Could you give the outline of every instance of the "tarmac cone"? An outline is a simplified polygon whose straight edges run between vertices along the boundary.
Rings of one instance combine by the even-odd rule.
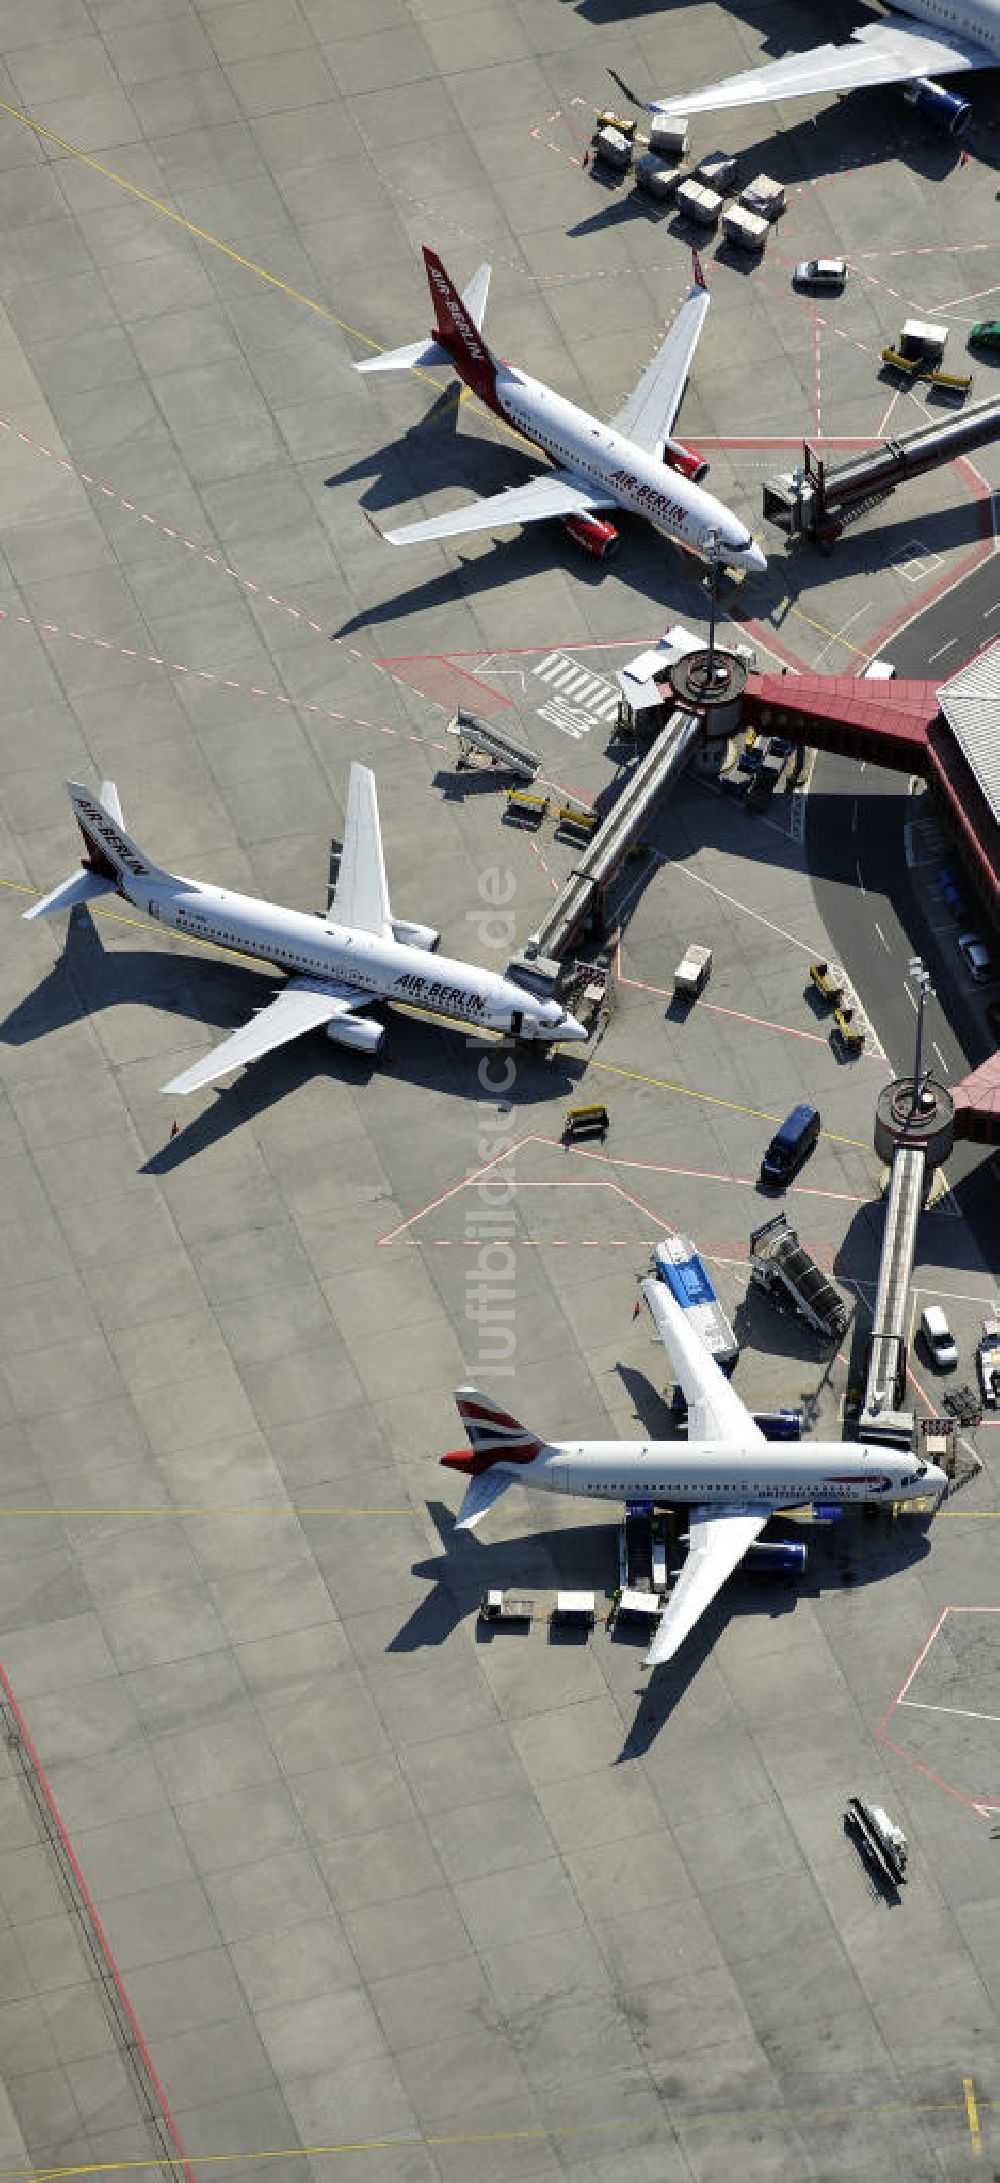
[[[641,1312],[641,1303],[638,1299],[634,1306],[632,1316],[633,1321],[639,1317]]]

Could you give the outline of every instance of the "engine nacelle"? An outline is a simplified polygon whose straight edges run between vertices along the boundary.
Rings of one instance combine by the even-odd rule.
[[[378,1021],[370,1018],[347,1015],[333,1020],[325,1026],[327,1038],[333,1043],[374,1056],[379,1054],[385,1038],[385,1026]]]
[[[662,456],[665,465],[681,474],[691,482],[698,483],[707,475],[710,467],[709,460],[678,441],[669,438],[663,445]]]
[[[441,936],[440,932],[426,925],[393,918],[392,923],[393,938],[400,944],[411,946],[433,952],[439,945]]]
[[[747,1551],[745,1558],[745,1567],[751,1572],[763,1575],[786,1574],[792,1576],[800,1576],[804,1573],[807,1562],[807,1546],[792,1541],[754,1542]]]
[[[584,514],[567,516],[562,519],[566,530],[589,555],[598,559],[604,559],[618,549],[618,533],[613,523],[596,517]]]
[[[921,78],[905,89],[904,97],[920,117],[939,133],[956,139],[965,132],[972,118],[972,108],[969,102],[931,79]]]

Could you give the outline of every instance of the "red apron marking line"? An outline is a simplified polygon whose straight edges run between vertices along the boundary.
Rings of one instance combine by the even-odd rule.
[[[118,1966],[37,1751],[5,1668],[0,1662],[0,1679],[51,1819],[72,1872],[94,1934],[133,2036],[160,2109],[164,2125],[175,2148],[187,2183],[198,2183],[172,2114],[168,2101],[128,1995]]]

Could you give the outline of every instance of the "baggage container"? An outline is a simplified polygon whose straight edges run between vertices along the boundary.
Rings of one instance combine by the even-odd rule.
[[[649,148],[651,153],[662,159],[670,160],[683,157],[687,151],[689,135],[689,123],[687,117],[658,114],[652,117],[649,130]]]
[[[735,188],[737,179],[737,158],[722,151],[715,151],[699,161],[694,171],[695,179],[713,190],[723,194]]]
[[[680,183],[676,193],[677,208],[694,222],[707,227],[715,227],[718,223],[722,208],[722,199],[718,192],[693,179]]]
[[[592,140],[595,159],[620,172],[627,171],[632,161],[633,150],[631,141],[620,129],[605,125],[597,130]]]
[[[770,222],[778,218],[786,208],[785,190],[781,182],[762,173],[756,177],[741,190],[738,202],[740,206],[761,216]]]
[[[898,351],[906,361],[918,360],[933,364],[940,363],[948,337],[948,327],[912,319],[904,322],[898,345]]]
[[[674,199],[684,171],[680,165],[666,164],[653,152],[646,152],[637,157],[634,166],[635,185],[651,196],[664,201]]]
[[[767,218],[736,205],[725,208],[722,217],[723,235],[732,246],[759,253],[765,247],[769,231]]]

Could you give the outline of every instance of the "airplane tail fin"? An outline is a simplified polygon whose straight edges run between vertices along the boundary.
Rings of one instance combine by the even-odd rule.
[[[145,860],[124,829],[122,809],[115,782],[106,779],[96,797],[78,783],[66,783],[86,850],[80,869],[23,913],[27,922],[45,915],[65,911],[110,891],[128,891],[127,883],[130,879],[161,878],[166,875]]]
[[[545,1452],[546,1444],[528,1431],[514,1416],[470,1386],[456,1391],[455,1399],[469,1442],[469,1450],[456,1450],[441,1457],[443,1465],[469,1476],[469,1482],[456,1519],[456,1529],[472,1529],[516,1479],[517,1469],[531,1464]]]
[[[695,287],[709,293],[709,286],[700,255],[696,248],[692,247],[692,263],[693,283]]]
[[[478,269],[463,296],[459,294],[437,254],[425,244],[423,253],[430,292],[436,315],[435,338],[468,386],[489,406],[496,407],[496,364],[481,335],[491,269],[486,263]]]
[[[363,374],[450,365],[457,362],[452,348],[442,337],[437,325],[429,339],[404,345],[357,363],[354,369]],[[487,262],[478,267],[459,300],[460,305],[478,335],[482,328],[490,282],[491,268]],[[432,287],[432,296],[440,319],[438,296]]]

